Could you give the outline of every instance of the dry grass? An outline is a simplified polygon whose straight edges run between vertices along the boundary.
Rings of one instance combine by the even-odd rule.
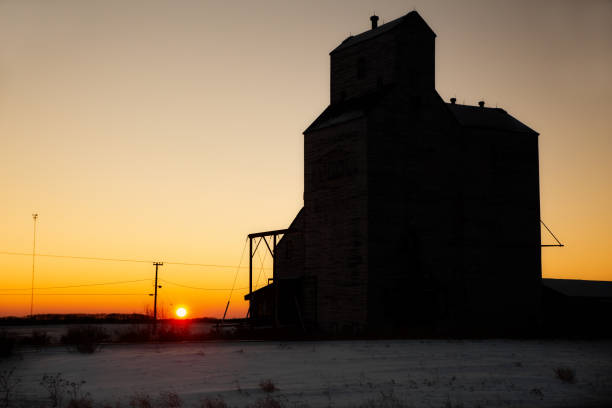
[[[47,391],[50,402],[52,407],[58,407],[62,405],[67,389],[69,386],[70,382],[62,377],[62,373],[56,373],[55,375],[45,374],[40,381],[40,385]]]
[[[0,371],[0,407],[5,408],[10,406],[14,394],[16,389],[20,385],[21,379],[13,376],[15,368],[12,369],[4,371]]]
[[[268,396],[264,399],[260,399],[258,400],[254,403],[247,406],[247,408],[283,408],[284,404],[280,401],[270,397],[271,396]]]
[[[161,391],[158,400],[158,407],[163,408],[179,408],[183,406],[183,402],[179,395],[175,392],[171,391]]]
[[[160,327],[157,331],[156,338],[159,341],[167,342],[186,341],[194,339],[189,326],[179,326],[169,325]]]
[[[576,382],[575,370],[571,368],[567,367],[559,367],[554,370],[554,371],[558,379],[559,378],[563,382],[572,384]]]
[[[64,400],[68,400],[67,408],[92,408],[94,404],[89,394],[83,391],[82,388],[86,381],[70,381],[64,378],[60,372],[53,375],[47,374],[44,375],[39,383],[47,392],[50,403],[52,407],[60,407],[64,406]]]
[[[29,336],[23,337],[19,339],[19,343],[23,345],[28,345],[40,347],[44,346],[48,346],[51,342],[51,338],[45,330],[32,330],[31,335]]]
[[[68,404],[66,408],[93,408],[94,406],[93,402],[91,399],[87,398],[80,398],[78,399],[71,399]]]
[[[228,404],[226,403],[222,397],[218,397],[216,398],[206,398],[201,402],[200,407],[201,408],[229,408]]]
[[[12,336],[5,330],[0,330],[0,358],[10,357],[13,353],[16,341],[16,339]]]
[[[259,385],[260,389],[265,392],[267,393],[271,393],[278,390],[278,389],[270,378],[265,380],[262,380]]]
[[[153,408],[153,403],[151,398],[148,394],[140,393],[136,393],[130,397],[129,403],[129,407],[134,408]]]
[[[78,326],[69,328],[66,333],[61,338],[62,344],[73,346],[78,351],[82,353],[91,354],[98,350],[100,343],[108,339],[109,337],[108,333],[101,327],[90,325],[85,326]]]
[[[150,341],[152,338],[150,327],[146,326],[142,327],[137,325],[133,325],[125,329],[117,331],[117,339],[119,342],[136,343],[144,343]]]

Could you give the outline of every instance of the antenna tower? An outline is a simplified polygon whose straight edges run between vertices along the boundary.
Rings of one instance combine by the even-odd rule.
[[[31,291],[31,295],[30,314],[30,318],[34,319],[33,318],[33,309],[34,291],[34,287],[35,265],[35,259],[36,237],[36,227],[38,215],[37,213],[32,214],[34,226],[33,229],[33,239],[32,262],[32,268]]]

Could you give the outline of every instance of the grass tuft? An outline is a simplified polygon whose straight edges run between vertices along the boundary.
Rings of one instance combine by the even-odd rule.
[[[265,379],[267,380],[262,380],[259,385],[260,389],[265,392],[267,393],[271,393],[278,390],[278,389],[271,379]]]
[[[159,397],[157,406],[160,408],[179,408],[183,406],[183,402],[179,395],[175,392],[171,391],[161,391]]]
[[[68,404],[66,408],[93,408],[94,406],[93,401],[90,399],[86,397],[82,397],[82,398],[75,399],[71,399]]]
[[[576,382],[575,370],[571,368],[567,367],[559,367],[554,370],[554,371],[558,379],[559,378],[563,382],[572,384]]]
[[[108,333],[101,327],[89,325],[85,326],[78,326],[69,328],[66,333],[61,338],[62,344],[72,346],[79,352],[88,354],[92,354],[99,349],[100,343],[108,339],[109,337]]]
[[[117,339],[119,342],[134,343],[144,343],[150,341],[152,338],[151,331],[149,327],[143,327],[135,325],[126,329],[117,332]]]
[[[246,406],[249,408],[283,408],[284,404],[280,401],[269,396],[267,396],[267,397],[263,399],[259,399],[253,404]]]
[[[129,403],[129,407],[134,408],[153,408],[153,403],[151,398],[148,394],[140,393],[136,393],[130,397]]]
[[[19,341],[20,344],[40,347],[49,345],[51,342],[51,338],[45,330],[32,330],[31,335],[21,338]]]
[[[176,326],[170,325],[168,326],[164,326],[158,329],[157,334],[157,340],[164,342],[187,341],[192,340],[191,330],[189,326]]]
[[[5,358],[9,357],[13,354],[15,346],[16,341],[14,337],[9,334],[6,330],[0,330],[0,358]]]
[[[222,397],[218,397],[216,398],[205,398],[205,399],[201,401],[200,408],[229,408],[228,404],[226,403]]]
[[[19,385],[22,379],[13,377],[13,376],[15,370],[14,366],[12,369],[4,371],[0,371],[0,407],[5,408],[9,407],[16,389]]]
[[[62,404],[65,397],[66,392],[69,385],[69,381],[63,378],[61,373],[57,373],[54,375],[44,374],[39,384],[47,391],[50,402],[52,407],[60,407]]]

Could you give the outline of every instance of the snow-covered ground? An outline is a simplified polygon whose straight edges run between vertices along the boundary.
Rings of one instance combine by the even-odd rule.
[[[231,406],[243,407],[265,396],[259,385],[262,380],[270,379],[279,389],[270,395],[290,407],[346,407],[357,406],[371,400],[379,401],[395,399],[415,407],[539,407],[612,406],[612,341],[534,341],[488,340],[479,341],[411,340],[365,341],[287,342],[221,342],[166,344],[105,345],[99,352],[90,355],[71,352],[60,346],[20,350],[17,356],[0,361],[0,372],[15,367],[13,377],[22,379],[18,391],[19,399],[44,401],[48,394],[39,383],[44,374],[60,373],[63,378],[72,381],[86,381],[82,388],[97,402],[121,402],[127,407],[129,398],[137,393],[158,396],[161,391],[174,391],[183,399],[185,407],[194,406],[204,398],[220,396]],[[566,383],[557,378],[554,369],[567,366],[576,372],[576,383]]]

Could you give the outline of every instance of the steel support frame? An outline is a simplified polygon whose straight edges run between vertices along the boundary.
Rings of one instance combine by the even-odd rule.
[[[251,318],[251,311],[253,288],[253,257],[262,241],[263,240],[273,260],[272,267],[272,282],[276,282],[275,267],[275,253],[278,240],[277,237],[285,234],[290,231],[287,229],[283,229],[279,230],[275,230],[249,234],[248,236],[249,242],[249,307],[247,317]],[[275,323],[277,323],[277,296],[275,293]],[[271,248],[266,237],[272,237],[272,246]],[[253,240],[259,238],[259,239],[256,243],[254,251],[253,248]],[[268,284],[270,283],[268,279]]]
[[[540,219],[540,222],[550,234],[553,237],[556,242],[556,244],[541,244],[541,247],[564,247],[564,244],[563,244],[559,241],[555,235],[544,222]]]

